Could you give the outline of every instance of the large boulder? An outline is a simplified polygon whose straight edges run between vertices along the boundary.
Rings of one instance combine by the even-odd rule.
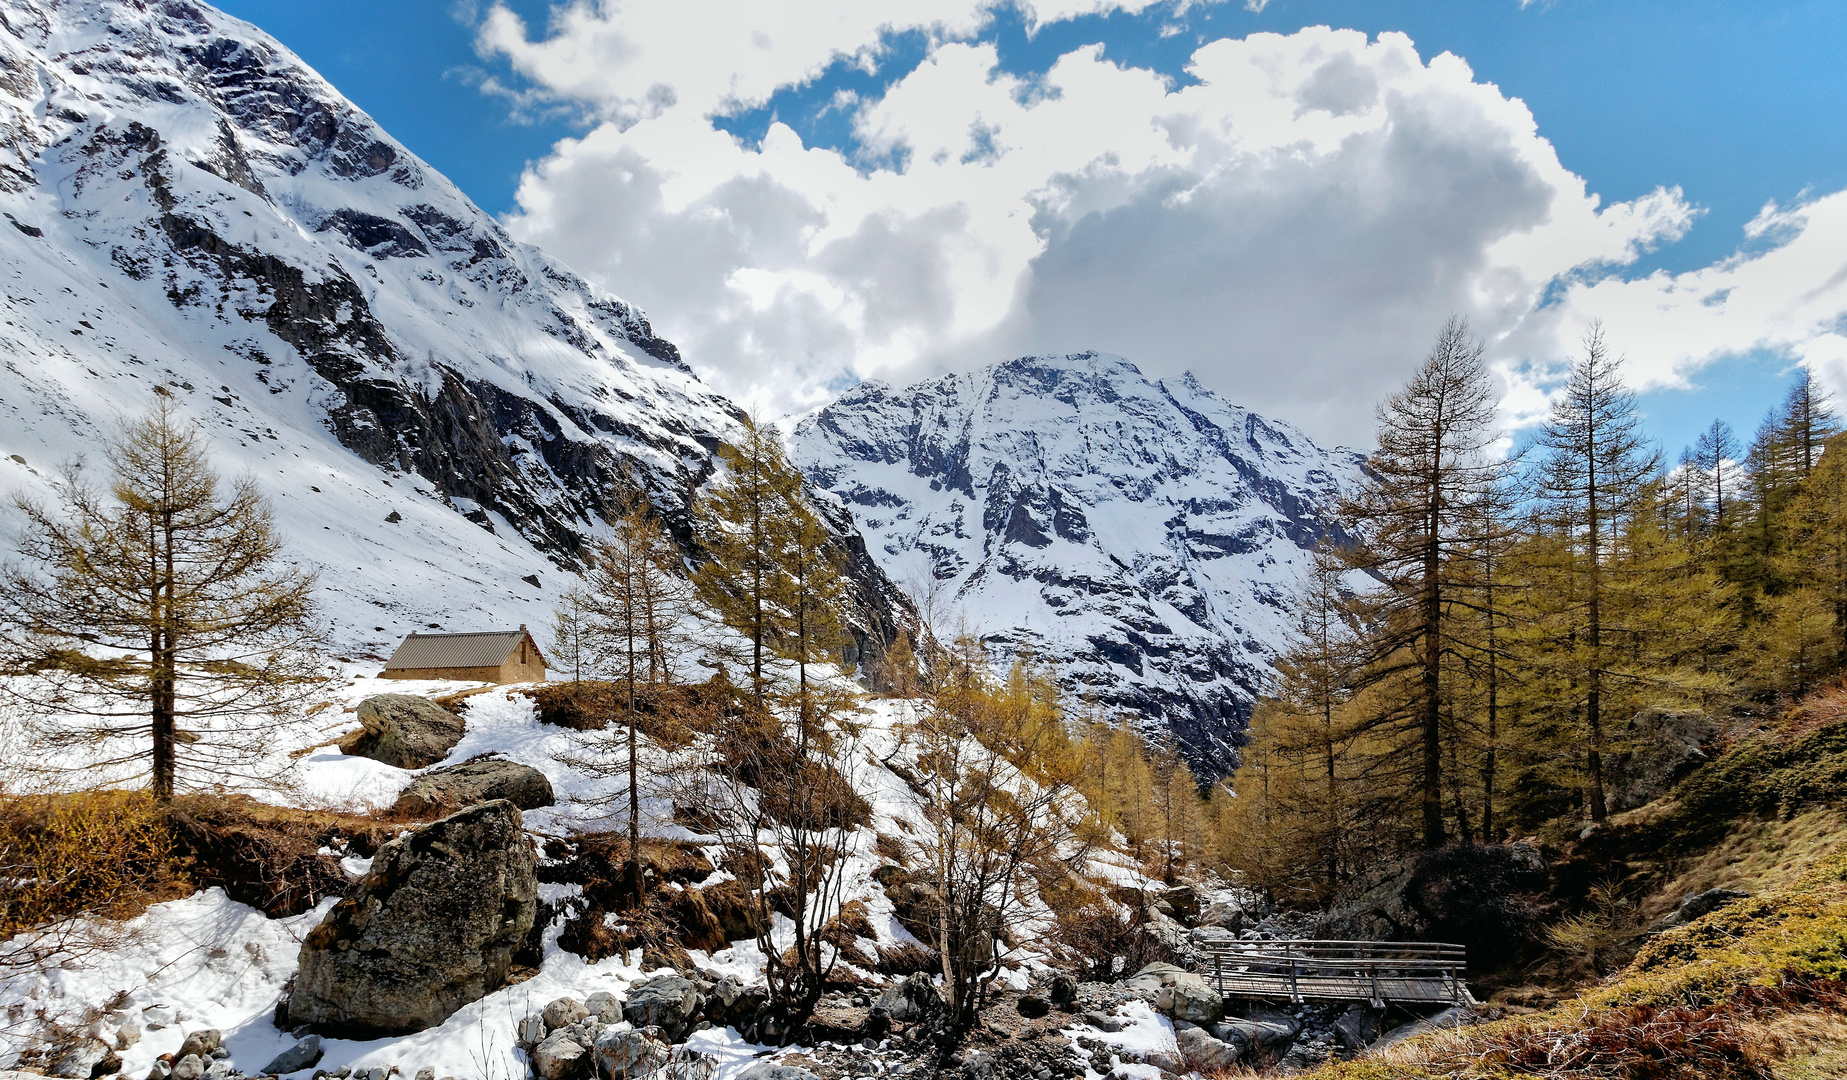
[[[1719,722],[1703,711],[1649,707],[1634,713],[1618,736],[1623,749],[1609,759],[1607,798],[1611,812],[1637,808],[1662,796],[1679,780],[1708,759],[1707,748],[1719,732]]]
[[[1243,1064],[1246,1057],[1246,1046],[1217,1039],[1205,1030],[1195,1026],[1178,1027],[1175,1033],[1176,1044],[1184,1066],[1199,1073],[1227,1072]]]
[[[499,759],[480,759],[424,773],[405,788],[392,808],[394,814],[410,817],[432,817],[446,815],[480,803],[504,799],[525,810],[555,805],[555,795],[546,775],[526,765]]]
[[[340,742],[345,753],[370,758],[402,769],[421,769],[442,761],[463,737],[465,726],[462,718],[423,697],[405,694],[384,694],[367,698],[358,705],[357,714],[363,730]]]
[[[1173,1019],[1208,1027],[1224,1016],[1223,996],[1200,975],[1169,963],[1157,962],[1147,965],[1121,984],[1130,995],[1145,1001]]]
[[[505,800],[474,807],[415,830],[381,847],[356,890],[337,904],[303,942],[299,971],[286,1010],[288,1023],[351,1039],[403,1034],[436,1026],[461,1007],[506,984],[512,957],[532,925],[536,911],[537,884],[533,848],[522,829],[519,809]]]
[[[678,1042],[685,1035],[697,1018],[704,1003],[704,997],[693,981],[677,974],[663,974],[640,982],[631,987],[623,1009],[625,1018],[637,1028],[659,1027],[669,1042]]]
[[[671,1053],[670,1047],[644,1032],[621,1026],[605,1029],[594,1041],[593,1055],[599,1074],[605,1077],[618,1078],[645,1075],[657,1069],[668,1060]]]
[[[928,976],[916,972],[902,982],[887,988],[875,1002],[873,1009],[892,1022],[903,1024],[929,1019],[946,1007],[940,992]]]

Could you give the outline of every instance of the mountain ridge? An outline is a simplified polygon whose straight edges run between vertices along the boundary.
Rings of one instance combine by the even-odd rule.
[[[869,380],[801,420],[790,435],[793,457],[815,482],[850,506],[870,549],[892,579],[946,598],[1001,659],[1031,654],[1054,664],[1067,691],[1109,709],[1132,712],[1146,732],[1169,732],[1202,773],[1227,772],[1235,763],[1245,721],[1284,637],[1282,606],[1308,548],[1339,531],[1332,512],[1341,484],[1358,474],[1361,458],[1350,450],[1325,450],[1295,428],[1222,401],[1190,375],[1153,381],[1125,358],[1088,352],[1015,359],[902,387]]]
[[[406,629],[517,624],[556,596],[609,515],[644,494],[689,554],[696,553],[687,509],[742,410],[702,383],[639,310],[512,236],[276,40],[250,24],[186,0],[0,0],[0,207],[13,227],[0,226],[0,350],[0,486],[40,493],[51,474],[105,439],[114,419],[144,410],[156,385],[196,417],[221,462],[257,475],[302,558],[321,566],[336,643],[355,655],[377,655]],[[878,638],[903,616],[898,598],[843,531],[836,536],[855,578],[861,637]]]

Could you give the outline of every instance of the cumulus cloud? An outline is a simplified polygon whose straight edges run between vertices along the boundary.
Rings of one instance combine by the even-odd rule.
[[[1846,206],[1821,199],[1762,217],[1763,251],[1696,274],[1623,281],[1618,271],[1647,249],[1682,236],[1697,213],[1674,189],[1607,206],[1560,162],[1527,110],[1447,53],[1426,60],[1406,36],[1315,28],[1205,43],[1192,55],[1188,85],[1108,60],[1098,45],[1070,51],[1037,78],[1006,73],[981,35],[985,0],[906,0],[891,4],[710,5],[629,0],[618,7],[569,6],[538,36],[502,7],[486,16],[480,42],[545,91],[596,110],[605,120],[527,171],[509,227],[639,303],[721,389],[772,415],[812,407],[855,378],[908,379],[1033,351],[1097,348],[1124,353],[1157,375],[1189,368],[1229,397],[1353,444],[1368,438],[1372,402],[1403,379],[1447,314],[1467,313],[1520,380],[1538,359],[1568,354],[1587,316],[1602,315],[1650,381],[1672,382],[1727,342],[1771,344],[1847,368],[1847,336],[1817,329],[1843,309],[1840,282],[1816,277],[1813,299],[1793,306],[1779,289],[1796,275],[1818,275]],[[919,26],[931,32],[924,61],[878,94],[835,98],[853,122],[851,151],[809,146],[779,122],[753,147],[716,128],[713,117],[813,78],[841,56],[875,68],[886,34]],[[1652,352],[1631,342],[1694,307],[1731,328],[1717,336],[1679,328]],[[1041,24],[1104,6],[1104,0],[1061,0],[1032,10]]]

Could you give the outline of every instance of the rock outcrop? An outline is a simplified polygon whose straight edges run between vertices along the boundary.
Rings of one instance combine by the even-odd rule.
[[[363,730],[342,741],[341,747],[345,752],[404,769],[423,769],[444,759],[465,734],[465,724],[462,718],[425,698],[407,694],[384,694],[365,698],[356,709]]]
[[[286,1007],[286,1022],[348,1039],[403,1034],[429,1028],[506,982],[514,952],[522,944],[536,914],[537,883],[532,845],[522,830],[519,808],[499,800],[474,807],[418,829],[383,846],[355,891],[337,904],[303,942],[298,975]]]
[[[496,800],[507,800],[524,811],[554,805],[555,795],[549,780],[536,769],[516,762],[498,759],[481,759],[424,773],[405,788],[390,810],[393,814],[410,817],[430,817],[450,814],[470,806]]]

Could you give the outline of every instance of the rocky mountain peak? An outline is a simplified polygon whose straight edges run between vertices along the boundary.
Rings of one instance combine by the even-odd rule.
[[[1130,712],[1143,728],[1172,734],[1203,771],[1224,770],[1233,764],[1248,710],[1284,637],[1283,604],[1308,551],[1335,527],[1331,513],[1341,484],[1357,474],[1359,455],[1322,448],[1297,429],[1221,400],[1190,375],[1154,381],[1123,357],[1089,352],[1062,356],[1029,356],[904,387],[865,383],[797,425],[792,440],[796,461],[851,508],[874,556],[894,580],[937,598],[938,618],[969,623],[1001,658],[1029,654],[1054,664],[1068,690],[1105,708]]]

